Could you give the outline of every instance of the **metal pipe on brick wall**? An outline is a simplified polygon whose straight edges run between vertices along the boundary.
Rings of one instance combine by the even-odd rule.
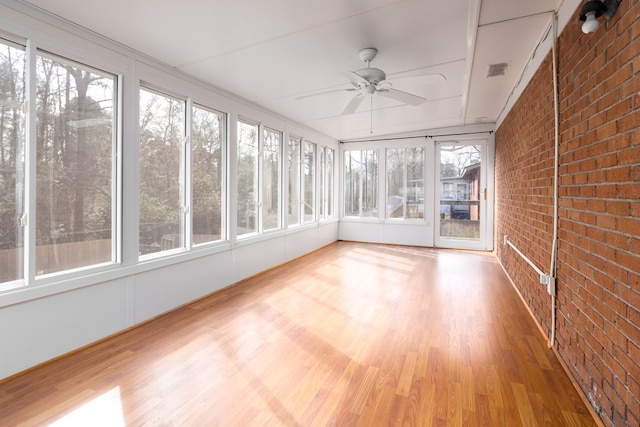
[[[551,295],[552,324],[551,327],[550,346],[554,347],[556,324],[556,291],[555,287],[556,275],[556,267],[558,236],[558,211],[559,197],[558,193],[559,169],[559,108],[558,65],[557,46],[558,30],[558,18],[557,13],[554,13],[552,24],[552,64],[553,76],[554,98],[555,145],[554,162],[554,193],[553,202],[554,206],[553,213],[553,229],[552,248],[549,271],[550,279],[553,283]]]
[[[559,127],[559,99],[558,76],[558,57],[557,50],[558,28],[558,15],[554,11],[550,30],[552,37],[552,60],[554,116],[554,168],[553,191],[553,232],[551,246],[551,253],[549,271],[548,276],[540,269],[510,241],[505,237],[504,243],[509,246],[539,274],[541,283],[546,283],[548,292],[551,296],[551,325],[548,344],[552,348],[555,342],[556,322],[556,270],[558,239],[558,225],[559,193],[558,189],[559,181],[559,144],[560,140]]]

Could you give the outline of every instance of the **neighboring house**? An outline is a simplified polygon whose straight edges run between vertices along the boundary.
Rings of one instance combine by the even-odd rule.
[[[441,195],[440,210],[442,219],[454,219],[479,220],[480,181],[480,163],[475,163],[464,168],[460,176],[454,177],[441,178]]]

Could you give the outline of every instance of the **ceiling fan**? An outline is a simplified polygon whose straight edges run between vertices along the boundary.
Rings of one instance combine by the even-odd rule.
[[[331,90],[297,97],[296,99],[300,99],[329,93],[346,91],[351,92],[356,92],[354,96],[344,109],[342,115],[353,114],[368,95],[378,95],[390,98],[405,104],[414,106],[418,106],[426,102],[425,98],[406,92],[391,88],[392,83],[386,80],[386,76],[385,72],[377,68],[371,67],[370,63],[376,56],[378,52],[376,48],[366,48],[359,51],[360,58],[366,63],[367,67],[351,72],[344,73],[349,79],[353,87],[346,89]],[[432,84],[446,80],[442,74],[428,74],[426,75],[411,75],[398,78],[412,78],[419,77],[425,84]]]

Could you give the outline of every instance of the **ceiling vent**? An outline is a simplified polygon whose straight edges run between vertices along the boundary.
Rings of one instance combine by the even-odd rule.
[[[508,66],[508,63],[498,63],[496,64],[490,64],[488,67],[486,77],[493,77],[505,75],[506,70]]]

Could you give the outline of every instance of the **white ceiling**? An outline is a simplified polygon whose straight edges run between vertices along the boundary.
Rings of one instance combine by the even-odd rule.
[[[335,0],[313,1],[289,0],[109,0],[30,0],[25,2],[52,13],[279,114],[339,140],[347,140],[393,134],[496,121],[527,63],[551,23],[551,11],[557,10],[563,0]],[[353,94],[346,91],[296,99],[301,96],[323,91],[352,87],[343,73],[365,67],[358,55],[359,49],[377,47],[378,55],[371,65],[385,71],[394,88],[427,98],[427,102],[418,107],[408,106],[381,96],[373,96],[373,112],[370,100],[364,101],[353,115],[340,115]],[[396,78],[431,73],[441,73],[446,79],[441,84],[427,85],[419,78]],[[486,77],[488,65],[508,62],[505,76]]]

